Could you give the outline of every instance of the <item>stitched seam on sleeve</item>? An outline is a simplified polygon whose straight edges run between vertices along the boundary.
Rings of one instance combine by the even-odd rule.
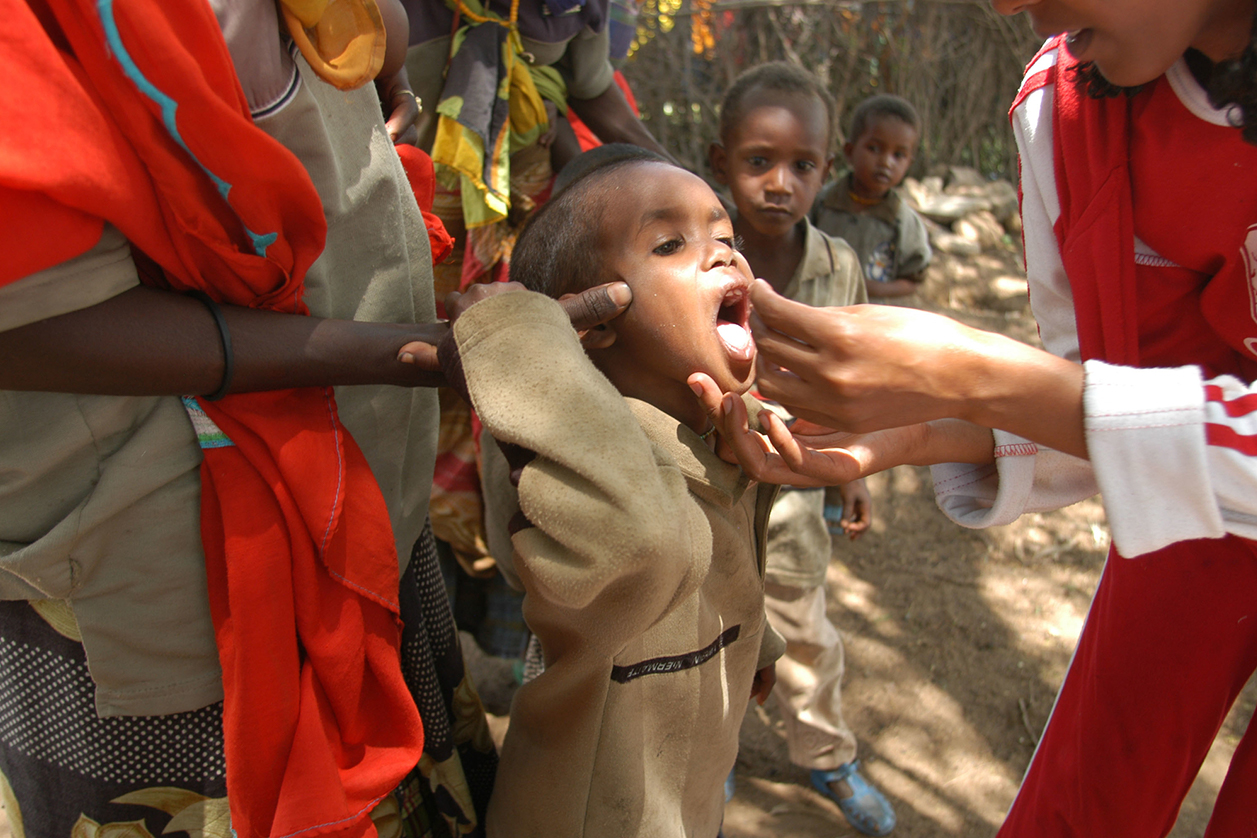
[[[1188,427],[1196,423],[1182,422],[1168,422],[1170,423],[1135,425],[1107,426],[1099,426],[1088,424],[1087,430],[1092,431],[1121,431],[1164,428],[1181,427]]]
[[[1198,411],[1203,408],[1200,406],[1186,406],[1182,407],[1174,407],[1158,408],[1146,410],[1135,410],[1093,414],[1088,418],[1105,418],[1125,416],[1134,416],[1155,414]]]
[[[994,456],[997,458],[1009,456],[1029,456],[1037,454],[1038,450],[1038,446],[1033,443],[1011,443],[994,447]]]
[[[954,488],[956,489],[979,483],[986,479],[992,472],[982,469],[964,473],[935,484],[936,491],[941,491]]]

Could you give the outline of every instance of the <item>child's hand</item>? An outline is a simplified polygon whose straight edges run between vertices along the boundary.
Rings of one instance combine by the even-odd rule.
[[[750,697],[756,700],[758,704],[762,706],[769,696],[775,684],[775,662],[759,670],[755,673]]]
[[[854,541],[868,529],[872,520],[872,505],[871,496],[862,478],[843,485],[839,489],[843,504],[843,513],[840,524],[847,536]]]

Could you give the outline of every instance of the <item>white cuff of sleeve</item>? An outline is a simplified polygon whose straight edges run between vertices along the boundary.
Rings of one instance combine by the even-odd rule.
[[[1002,431],[994,431],[996,455],[995,465],[942,464],[931,467],[937,503],[942,511],[956,523],[973,529],[1010,524],[1024,511],[1034,485],[1036,445],[1016,436]]]
[[[1132,558],[1182,540],[1222,537],[1225,532],[1208,471],[1204,425],[1204,390],[1200,371],[1196,366],[1146,369],[1114,366],[1093,360],[1085,363],[1084,401],[1086,441],[1118,553]]]

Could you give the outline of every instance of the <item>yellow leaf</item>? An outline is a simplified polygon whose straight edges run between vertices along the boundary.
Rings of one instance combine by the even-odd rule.
[[[71,829],[70,838],[97,838],[99,827],[99,823],[88,817],[82,813]]]
[[[72,606],[67,600],[53,599],[29,601],[32,607],[53,629],[66,638],[81,643],[82,638]]]
[[[8,820],[11,838],[25,838],[25,834],[20,807],[12,788],[6,776],[0,771],[0,798]]]
[[[142,820],[127,822],[113,822],[100,825],[96,838],[154,838]]]
[[[168,815],[173,816],[196,803],[209,798],[189,790],[173,787],[153,787],[132,792],[114,799],[113,803],[143,806],[160,810]]]
[[[227,797],[204,799],[193,804],[175,815],[164,829],[162,834],[168,834],[180,831],[186,832],[190,838],[233,838]]]

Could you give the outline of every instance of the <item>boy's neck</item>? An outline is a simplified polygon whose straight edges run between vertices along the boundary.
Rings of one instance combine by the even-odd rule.
[[[878,195],[871,194],[857,185],[854,176],[850,175],[844,179],[842,186],[847,190],[850,206],[854,212],[863,212],[869,210],[879,205],[886,200],[892,190],[888,190]]]
[[[765,235],[756,230],[748,221],[739,216],[734,218],[734,230],[741,239],[741,252],[747,260],[754,275],[767,281],[777,293],[783,293],[790,282],[803,258],[806,242],[806,220],[802,219],[791,226],[788,232],[782,235]]]

